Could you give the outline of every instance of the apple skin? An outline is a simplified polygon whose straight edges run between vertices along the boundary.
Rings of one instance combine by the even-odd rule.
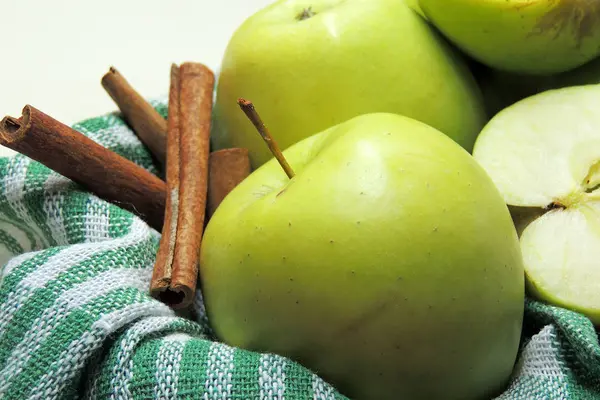
[[[358,115],[374,112],[388,112],[402,114],[426,123],[442,131],[470,151],[479,132],[487,120],[480,90],[461,56],[415,12],[400,0],[281,0],[253,15],[238,28],[229,43],[222,61],[218,82],[211,137],[214,149],[234,147],[248,148],[253,168],[258,167],[272,157],[236,103],[239,96],[251,100],[278,141],[279,146],[284,149],[304,138]],[[310,6],[317,15],[299,22],[295,17]]]
[[[520,338],[524,297],[524,274],[518,238],[507,207],[490,178],[467,152],[442,133],[418,121],[398,115],[379,113],[356,117],[291,146],[283,153],[297,174],[289,181],[274,158],[255,171],[224,199],[207,226],[200,255],[200,273],[207,314],[217,336],[226,343],[251,350],[281,354],[303,363],[352,399],[488,399],[504,387],[514,366]]]
[[[405,3],[412,9],[424,18],[425,18],[425,16],[419,4],[419,0],[405,0]]]
[[[582,65],[600,54],[600,2],[587,0],[457,0],[420,0],[420,6],[429,21],[462,50],[479,61],[493,68],[512,72],[545,75],[564,72]]]

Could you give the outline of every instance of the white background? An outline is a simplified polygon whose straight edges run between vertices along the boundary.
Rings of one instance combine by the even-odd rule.
[[[23,105],[30,104],[66,124],[115,110],[116,106],[100,85],[100,79],[113,64],[139,92],[147,98],[165,95],[168,91],[170,66],[172,62],[196,61],[217,69],[226,46],[235,29],[249,16],[274,0],[13,0],[0,0],[0,44],[1,48],[0,75],[0,120],[4,115],[20,116]],[[0,146],[0,157],[11,152]]]

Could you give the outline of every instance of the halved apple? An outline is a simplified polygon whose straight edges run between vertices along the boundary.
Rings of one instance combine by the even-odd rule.
[[[484,128],[476,142],[473,155],[489,174],[513,212],[516,225],[523,227],[520,238],[528,287],[531,294],[545,301],[583,313],[595,323],[600,323],[600,85],[588,85],[551,90],[525,99],[501,111]]]

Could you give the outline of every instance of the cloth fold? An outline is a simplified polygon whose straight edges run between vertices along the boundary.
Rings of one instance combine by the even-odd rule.
[[[347,399],[315,373],[288,359],[274,354],[262,354],[231,347],[213,339],[200,292],[194,304],[194,318],[183,318],[147,294],[160,235],[135,216],[84,191],[78,186],[28,158],[19,155],[0,160],[0,399],[303,399]],[[583,315],[527,299],[522,346],[511,382],[499,399],[600,399],[600,349],[597,330]],[[154,173],[158,172],[145,148],[117,114],[109,114],[75,124],[74,128]],[[165,116],[166,101],[152,103]]]

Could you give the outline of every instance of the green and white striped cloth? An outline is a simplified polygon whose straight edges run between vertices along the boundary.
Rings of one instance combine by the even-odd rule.
[[[147,295],[159,234],[136,217],[91,195],[69,181],[28,158],[19,155],[12,158],[0,158],[0,379],[0,399],[239,399],[346,399],[318,376],[291,360],[273,354],[260,354],[230,347],[213,339],[199,293],[192,318],[177,316],[172,310]],[[579,314],[528,300],[525,305],[526,313],[522,350],[510,385],[498,399],[600,399],[600,349],[597,333],[589,320]],[[116,113],[80,122],[73,127],[94,140],[157,174],[149,154]],[[161,114],[166,115],[165,101],[154,103]]]

